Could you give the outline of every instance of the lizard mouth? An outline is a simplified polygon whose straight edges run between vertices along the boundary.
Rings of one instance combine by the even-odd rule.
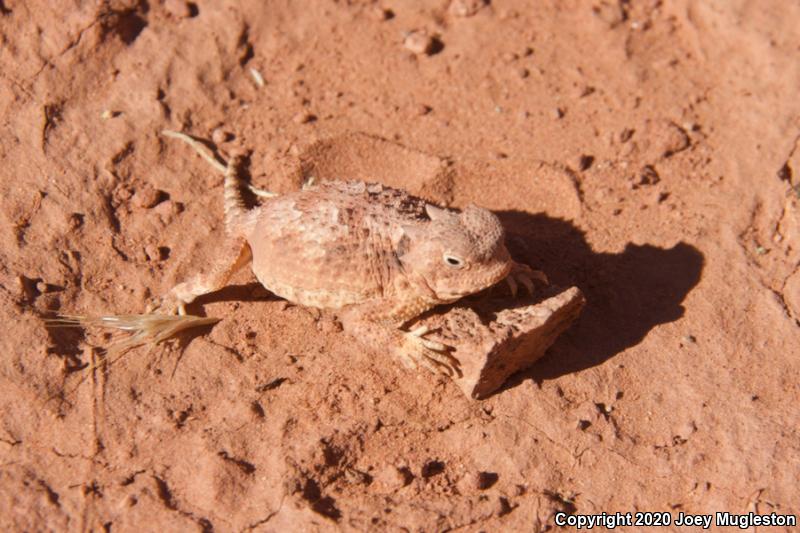
[[[504,279],[511,272],[512,266],[511,262],[504,262],[499,264],[478,278],[471,278],[468,283],[459,284],[460,287],[468,287],[468,289],[456,289],[444,290],[437,294],[440,298],[451,302],[486,289],[494,285]],[[467,280],[461,278],[462,283]]]

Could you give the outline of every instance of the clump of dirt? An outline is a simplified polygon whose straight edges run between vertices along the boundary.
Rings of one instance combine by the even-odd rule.
[[[797,98],[800,6],[785,2],[703,3],[605,0],[531,5],[524,1],[349,2],[207,2],[115,0],[99,3],[0,1],[0,320],[0,522],[5,530],[285,530],[290,529],[543,530],[554,526],[554,514],[642,510],[798,514],[800,391],[797,386],[800,318],[800,102]],[[378,347],[365,351],[328,317],[273,298],[244,273],[229,288],[199,302],[197,310],[222,321],[163,346],[138,348],[111,362],[101,356],[110,339],[98,330],[46,329],[41,318],[58,314],[132,313],[210,263],[224,240],[221,177],[158,134],[167,127],[213,140],[225,154],[248,149],[252,184],[280,192],[299,188],[308,173],[363,172],[454,208],[474,203],[496,210],[505,224],[513,257],[545,272],[555,286],[578,286],[588,302],[580,318],[537,363],[484,402],[470,400],[447,378],[407,371]],[[396,146],[387,157],[375,156],[376,138]]]

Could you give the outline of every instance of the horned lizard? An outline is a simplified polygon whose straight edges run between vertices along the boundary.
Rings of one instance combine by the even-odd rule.
[[[165,135],[185,141],[224,175],[224,214],[228,243],[211,272],[176,285],[155,310],[175,316],[171,319],[159,314],[108,316],[94,321],[132,331],[136,339],[159,341],[185,328],[210,320],[185,314],[185,306],[200,296],[223,288],[234,273],[250,263],[255,276],[264,287],[288,301],[311,307],[335,310],[347,330],[369,345],[388,345],[406,366],[451,374],[458,371],[458,363],[449,355],[447,346],[426,338],[427,328],[402,329],[425,311],[480,291],[506,279],[514,295],[520,282],[532,293],[534,278],[547,282],[545,275],[512,260],[504,242],[504,230],[498,218],[488,210],[470,204],[460,212],[437,207],[404,191],[373,183],[332,181],[304,186],[302,190],[282,195],[250,188],[264,199],[257,208],[247,210],[242,195],[243,182],[239,177],[244,158],[234,155],[224,166],[195,139],[180,132],[164,131]]]

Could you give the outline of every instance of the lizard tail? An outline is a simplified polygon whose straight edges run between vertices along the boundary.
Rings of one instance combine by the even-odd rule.
[[[225,176],[224,187],[224,210],[226,231],[233,236],[241,235],[252,218],[245,204],[242,191],[245,186],[240,177],[240,170],[243,160],[242,156],[233,156],[226,165],[219,161],[209,149],[192,137],[184,133],[170,130],[162,130],[163,135],[183,141],[214,168]],[[275,193],[258,189],[248,186],[251,191],[258,196],[267,197],[274,197]]]
[[[235,155],[231,157],[225,170],[224,191],[224,208],[225,226],[228,233],[232,235],[236,235],[241,234],[248,218],[248,210],[245,204],[242,192],[242,182],[239,172],[242,162],[242,156]]]

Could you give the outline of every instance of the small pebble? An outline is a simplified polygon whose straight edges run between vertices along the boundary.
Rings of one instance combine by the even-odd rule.
[[[231,139],[232,137],[230,134],[221,128],[215,128],[212,132],[211,136],[212,140],[216,144],[221,144]]]
[[[80,213],[71,213],[67,218],[67,224],[71,230],[75,230],[79,228],[83,225],[84,221],[84,215]]]
[[[473,16],[484,7],[488,4],[488,0],[453,0],[450,4],[449,10],[452,15],[458,17],[469,17]]]
[[[379,490],[387,492],[396,490],[408,485],[412,482],[414,477],[410,470],[406,467],[397,467],[390,465],[385,465],[377,470],[373,477],[373,479]]]
[[[625,143],[629,140],[630,140],[634,133],[634,131],[635,130],[626,128],[620,133],[620,137],[619,138],[621,143]]]
[[[530,74],[530,73],[529,69],[522,67],[517,70],[517,73],[519,77],[523,79],[527,78]]]
[[[418,104],[415,109],[415,111],[417,115],[422,116],[429,114],[432,110],[433,109],[429,106],[424,104]]]
[[[433,37],[425,30],[414,30],[407,34],[404,40],[404,47],[415,54],[420,55],[430,55],[434,49],[435,41]]]
[[[565,116],[565,112],[567,112],[562,108],[554,108],[551,112],[551,114],[552,118],[557,120],[562,118]]]
[[[664,134],[664,138],[662,152],[662,157],[669,157],[674,154],[687,149],[690,145],[690,138],[684,129],[674,123],[670,123],[666,128]]]
[[[145,209],[149,209],[159,204],[168,198],[169,198],[169,195],[163,191],[157,189],[151,185],[145,184],[136,191],[133,196],[133,205]]]
[[[174,220],[175,216],[183,212],[184,208],[183,204],[179,202],[175,202],[171,200],[167,200],[160,203],[153,208],[153,212],[159,217],[162,223],[166,225],[170,223]]]
[[[252,78],[257,87],[261,88],[265,86],[265,81],[262,74],[254,68],[250,68],[249,71]]]
[[[665,191],[657,191],[654,195],[654,203],[659,204],[663,203],[665,201],[669,198],[669,193]]]
[[[502,60],[506,63],[511,63],[519,59],[519,55],[513,52],[506,52],[502,54]]]
[[[187,18],[191,17],[193,13],[189,3],[183,0],[165,0],[164,7],[168,13],[175,17],[180,18]]]
[[[169,197],[165,192],[157,189],[148,184],[145,184],[138,189],[137,189],[132,198],[133,205],[140,208],[152,208],[165,200]]]
[[[305,124],[310,123],[315,121],[317,117],[313,114],[307,111],[302,111],[293,116],[293,121],[298,124]]]
[[[639,174],[638,182],[635,183],[635,185],[654,185],[660,182],[660,177],[658,173],[655,168],[651,165],[645,165],[641,170]]]
[[[593,11],[596,16],[612,28],[616,27],[626,19],[626,15],[620,3],[616,2],[603,2],[598,6],[593,8]]]
[[[376,5],[370,10],[370,14],[372,18],[378,21],[384,21],[392,19],[394,16],[394,12],[390,9],[388,9],[378,5]]]
[[[170,250],[166,247],[161,247],[151,244],[147,244],[144,249],[144,253],[149,261],[162,261],[168,258]]]

